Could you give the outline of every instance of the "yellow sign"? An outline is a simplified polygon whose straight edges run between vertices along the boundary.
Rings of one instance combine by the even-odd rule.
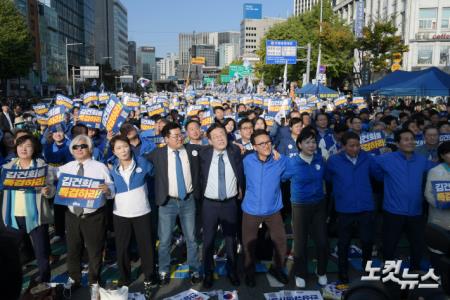
[[[401,69],[401,65],[397,63],[394,63],[393,65],[392,63],[391,70],[393,72]]]
[[[191,60],[191,64],[198,65],[204,65],[205,63],[205,57],[195,57],[197,58],[192,58]]]

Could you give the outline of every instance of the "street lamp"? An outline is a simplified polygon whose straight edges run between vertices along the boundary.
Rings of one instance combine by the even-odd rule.
[[[68,87],[69,83],[69,76],[68,59],[68,46],[82,45],[84,43],[68,43],[67,37],[65,40],[65,49],[66,67],[66,84]]]

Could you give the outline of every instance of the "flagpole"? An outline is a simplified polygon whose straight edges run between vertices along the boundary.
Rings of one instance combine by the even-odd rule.
[[[323,0],[320,0],[320,14],[319,33],[319,39],[318,54],[318,58],[316,72],[316,81],[318,81],[320,72],[321,56],[321,41],[320,43],[322,30],[323,12]]]

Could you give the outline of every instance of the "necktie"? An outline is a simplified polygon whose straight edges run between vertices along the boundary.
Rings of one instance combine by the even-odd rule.
[[[82,207],[74,206],[73,209],[74,212],[78,217],[82,215],[84,211]],[[79,168],[77,172],[77,175],[80,176],[84,176],[84,167],[82,163],[79,163]]]
[[[186,196],[186,189],[185,184],[183,171],[182,164],[180,157],[179,151],[177,150],[174,151],[174,152],[176,156],[176,175],[177,179],[178,197],[182,200],[184,200]]]
[[[223,154],[219,154],[218,157],[219,157],[218,166],[218,177],[219,183],[218,181],[219,193],[219,198],[220,200],[224,200],[227,198],[226,187],[225,169],[225,165],[223,157]]]

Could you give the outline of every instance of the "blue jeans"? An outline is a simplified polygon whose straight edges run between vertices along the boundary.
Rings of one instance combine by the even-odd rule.
[[[159,272],[169,273],[170,269],[170,263],[171,259],[170,254],[172,237],[172,233],[174,228],[177,216],[179,216],[181,221],[182,231],[186,241],[187,249],[187,262],[191,271],[198,271],[200,266],[198,255],[197,245],[195,239],[195,201],[193,195],[190,195],[187,199],[183,201],[172,198],[170,198],[166,205],[159,207],[159,216],[158,233],[160,241],[158,255],[159,253]]]

